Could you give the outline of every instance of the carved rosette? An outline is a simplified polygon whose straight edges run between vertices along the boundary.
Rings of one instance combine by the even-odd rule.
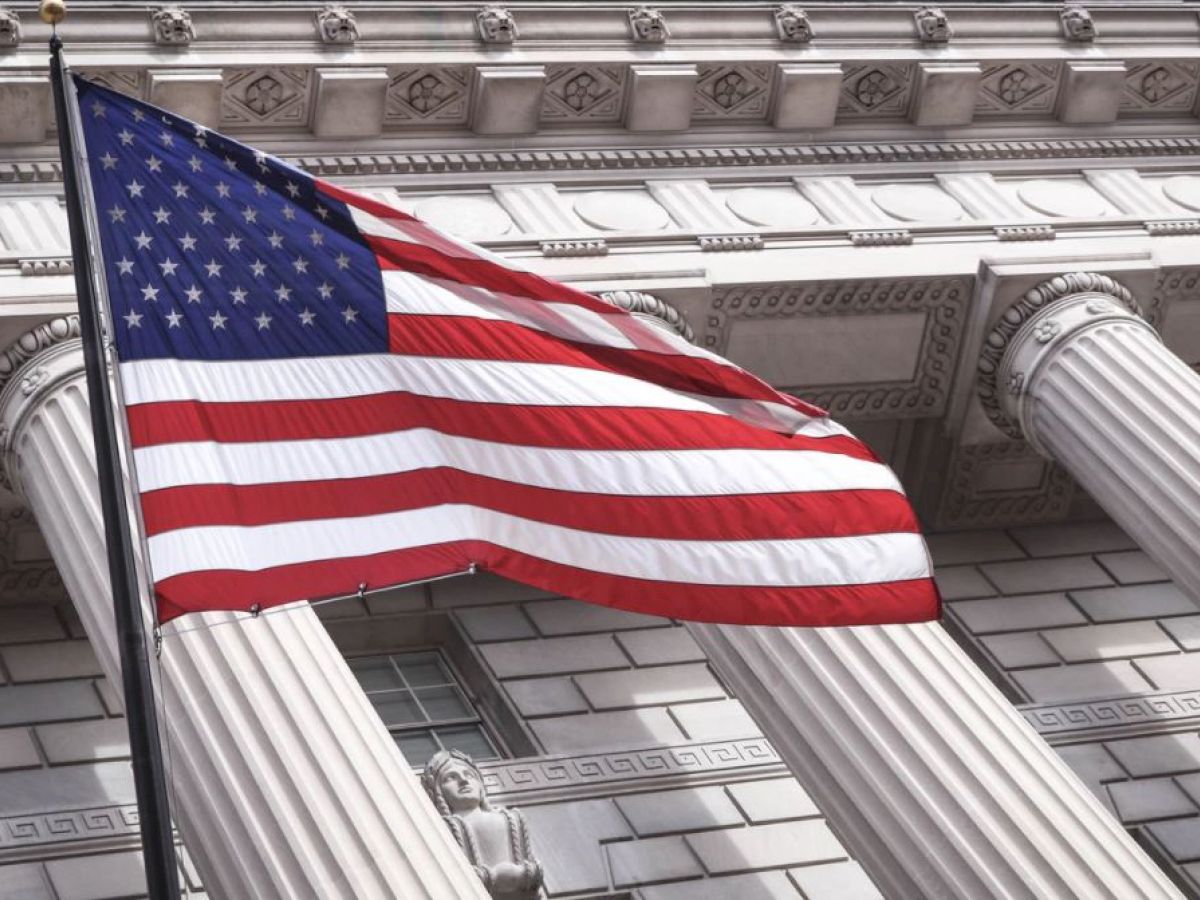
[[[16,12],[5,8],[0,8],[0,49],[14,48],[19,45],[22,37],[20,18]]]
[[[0,353],[0,461],[0,484],[14,491],[19,489],[13,474],[12,441],[26,417],[50,389],[82,373],[82,362],[79,317],[72,314],[45,322],[27,331]]]
[[[599,298],[613,305],[626,310],[634,316],[659,328],[673,332],[682,337],[690,343],[694,343],[694,333],[690,326],[680,313],[664,301],[648,293],[626,290],[619,290],[599,293]]]
[[[156,44],[168,46],[188,46],[195,38],[195,31],[190,14],[179,6],[172,5],[156,8],[151,11],[151,21]]]
[[[1013,438],[1033,441],[1033,437],[1021,424],[1025,401],[1037,369],[1044,359],[1080,331],[1113,319],[1124,319],[1140,323],[1153,332],[1153,328],[1144,320],[1142,310],[1129,290],[1110,277],[1094,273],[1076,272],[1057,276],[1027,291],[1018,302],[1005,311],[984,342],[978,366],[977,392],[985,414],[1002,432]]]

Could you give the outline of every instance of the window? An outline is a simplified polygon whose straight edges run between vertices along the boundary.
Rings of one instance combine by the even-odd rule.
[[[428,650],[348,659],[351,669],[407,761],[414,767],[422,767],[434,753],[442,749],[459,749],[479,761],[498,757],[497,744],[488,733],[479,714],[472,706],[454,673],[440,652]]]

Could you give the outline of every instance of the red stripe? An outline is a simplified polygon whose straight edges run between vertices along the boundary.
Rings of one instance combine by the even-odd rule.
[[[667,363],[662,355],[650,351],[618,348],[562,338],[510,321],[478,319],[456,316],[393,314],[388,316],[389,350],[400,355],[541,363],[612,372],[650,382],[672,390],[712,397],[738,397],[777,402],[776,392],[740,370],[715,367],[704,359],[675,355]]]
[[[397,392],[336,399],[262,402],[232,402],[172,401],[126,407],[133,447],[202,441],[230,443],[340,438],[390,433],[419,428],[497,443],[553,448],[603,450],[761,449],[828,452],[871,461],[876,459],[867,447],[850,436],[811,437],[796,435],[788,436],[751,426],[724,415],[672,410],[491,404]]]
[[[165,622],[187,612],[218,609],[247,611],[255,605],[265,609],[303,597],[315,599],[353,594],[360,583],[372,588],[461,572],[473,563],[492,573],[557,594],[645,614],[702,621],[781,626],[839,626],[919,622],[940,617],[940,599],[932,578],[865,585],[789,588],[694,585],[614,576],[554,563],[480,541],[465,541],[366,556],[282,566],[255,572],[217,570],[180,574],[157,583],[160,619]]]
[[[833,537],[919,530],[906,498],[896,492],[871,490],[688,497],[612,495],[574,492],[519,484],[446,467],[371,477],[239,486],[224,484],[178,486],[141,494],[146,533],[150,536],[177,529],[215,525],[257,526],[283,522],[367,516],[447,504],[466,504],[581,531],[649,538],[718,541]]]

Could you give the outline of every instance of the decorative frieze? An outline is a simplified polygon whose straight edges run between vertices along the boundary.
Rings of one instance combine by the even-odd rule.
[[[721,119],[740,119],[765,120],[767,115],[771,83],[775,68],[768,64],[733,66],[720,65],[699,67],[699,78],[696,85],[692,114],[693,121],[701,121]]]
[[[878,117],[900,117],[907,111],[913,82],[914,63],[868,63],[862,64],[846,65],[838,111],[839,115],[847,118]]]
[[[1166,114],[1191,115],[1196,104],[1198,83],[1200,79],[1200,64],[1185,61],[1154,60],[1146,62],[1132,63],[1128,65],[1123,94],[1120,103],[1121,115],[1162,115]]]
[[[1138,734],[1176,728],[1182,722],[1200,720],[1200,690],[1151,693],[1069,703],[1049,703],[1025,705],[1020,707],[1021,714],[1037,731],[1053,743],[1060,742],[1071,736],[1106,729],[1122,728]]]
[[[1048,114],[1054,110],[1061,74],[1061,63],[1005,62],[988,64],[984,67],[979,90],[976,99],[976,116]]]

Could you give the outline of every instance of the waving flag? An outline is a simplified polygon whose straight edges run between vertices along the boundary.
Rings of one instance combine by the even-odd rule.
[[[579,599],[675,618],[752,624],[829,625],[918,621],[938,616],[938,601],[923,538],[893,473],[821,410],[782,394],[735,366],[597,299],[446,236],[401,212],[328,183],[172,114],[77,78],[134,469],[161,620],[196,610],[261,608],[463,571],[471,566]]]

